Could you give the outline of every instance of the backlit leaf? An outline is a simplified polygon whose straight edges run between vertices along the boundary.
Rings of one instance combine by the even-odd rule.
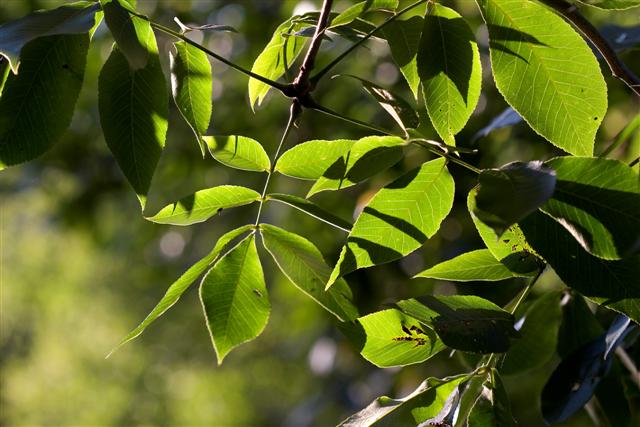
[[[221,163],[237,169],[252,171],[261,172],[270,170],[271,164],[269,157],[260,143],[254,139],[243,136],[234,135],[228,136],[205,136],[204,140],[212,156]]]
[[[332,20],[328,28],[346,25],[350,23],[360,16],[366,13],[382,9],[392,11],[398,8],[399,0],[365,0],[357,3],[342,12],[334,18]]]
[[[388,43],[394,60],[399,67],[411,90],[415,98],[418,98],[420,79],[417,66],[417,55],[424,23],[424,19],[418,16],[414,16],[406,20],[402,20],[398,19],[391,22],[384,27],[381,32]]]
[[[640,6],[640,0],[576,0],[581,3],[598,8],[603,9],[627,9]]]
[[[143,19],[133,15],[129,11],[133,9],[130,0],[100,0],[105,17],[105,21],[120,51],[128,62],[132,71],[144,69],[147,65],[147,61],[153,56],[157,49],[150,49],[150,39],[154,39],[153,45],[155,45],[155,39],[149,22]]]
[[[537,132],[555,145],[574,155],[592,155],[595,134],[607,110],[607,89],[597,60],[586,43],[567,22],[539,2],[514,0],[478,0],[489,31],[492,70],[497,87],[507,101],[527,122]]]

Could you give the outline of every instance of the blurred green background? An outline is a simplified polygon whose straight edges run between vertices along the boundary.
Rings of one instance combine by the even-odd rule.
[[[196,285],[142,336],[105,360],[112,347],[149,312],[175,278],[212,247],[217,237],[231,228],[254,220],[256,206],[233,209],[205,223],[187,228],[156,225],[143,220],[137,201],[104,143],[97,113],[97,76],[113,42],[103,24],[92,42],[84,85],[71,127],[55,148],[35,162],[1,171],[0,184],[0,426],[332,426],[380,395],[404,396],[428,376],[443,376],[466,369],[463,359],[443,353],[421,365],[383,371],[363,360],[339,331],[334,320],[283,278],[266,252],[261,253],[273,307],[269,325],[260,338],[239,348],[217,367],[197,297]],[[456,180],[456,206],[439,233],[420,250],[401,261],[348,275],[362,314],[382,308],[386,303],[426,293],[475,293],[502,304],[509,300],[522,284],[516,280],[491,284],[456,286],[449,282],[407,279],[421,269],[482,245],[466,211],[465,196],[474,183],[474,175],[454,165],[451,170]],[[169,26],[176,15],[185,23],[231,25],[241,32],[207,34],[202,43],[248,69],[279,23],[293,14],[319,8],[320,0],[248,0],[240,1],[138,0],[140,11]],[[149,211],[199,189],[232,182],[261,190],[264,175],[229,170],[210,158],[202,159],[192,133],[172,105],[167,145],[153,182]],[[495,166],[514,160],[546,159],[559,152],[523,124],[495,132],[473,144],[471,136],[507,106],[490,80],[486,35],[473,0],[449,1],[476,27],[486,71],[482,98],[474,116],[459,138],[459,145],[479,147],[480,154],[467,159],[481,168]],[[239,134],[256,138],[272,153],[285,123],[289,102],[274,93],[254,114],[247,102],[246,78],[213,60],[214,84],[212,133]],[[353,79],[339,78],[322,82],[315,96],[320,103],[351,116],[391,129],[395,125]],[[390,87],[411,101],[410,92],[393,64],[385,43],[375,39],[334,70],[338,73],[352,73]],[[335,261],[345,235],[283,206],[267,206],[264,221],[284,226],[316,242],[330,262]],[[428,158],[424,151],[411,150],[401,164],[361,185],[340,192],[318,195],[316,201],[344,217],[352,218],[355,205],[398,174]],[[537,409],[539,392],[558,359],[545,366],[505,382],[521,426],[543,425]],[[609,87],[610,108],[597,139],[596,153],[638,112],[638,102],[603,68]],[[311,139],[360,138],[368,133],[352,125],[311,112],[305,112],[288,145]],[[59,6],[65,1],[1,0],[0,24],[38,9]],[[606,13],[588,10],[588,15],[596,24],[638,25],[638,11]],[[275,175],[272,189],[304,195],[310,184]],[[345,48],[348,42],[335,37],[325,43],[317,62],[321,65]],[[636,47],[621,54],[632,68],[640,73],[640,56]],[[158,40],[166,71],[171,40],[158,33]],[[638,139],[615,155],[626,159],[640,152]],[[550,270],[538,290],[562,286]],[[583,411],[565,425],[592,425]],[[421,108],[424,134],[434,137]],[[352,2],[335,1],[335,11],[347,8]]]

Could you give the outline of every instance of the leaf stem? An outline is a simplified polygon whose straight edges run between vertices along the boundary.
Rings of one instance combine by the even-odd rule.
[[[325,114],[342,120],[356,125],[362,127],[381,133],[385,135],[394,136],[393,134],[388,131],[362,121],[352,118],[345,116],[317,103],[313,102],[307,105],[307,107]]]
[[[508,304],[505,308],[509,310],[512,315],[515,315],[517,310],[519,309],[521,305],[526,299],[529,295],[533,287],[544,271],[546,266],[546,265],[540,267],[537,273],[518,296],[517,299]]]
[[[481,174],[481,170],[477,168],[455,156],[449,154],[436,148],[431,145],[424,143],[420,140],[410,140],[410,142],[422,147],[426,149],[432,153],[438,155],[447,159],[477,174]]]
[[[271,162],[270,168],[268,172],[259,202],[259,206],[255,222],[255,226],[258,226],[261,218],[262,209],[265,201],[271,177],[275,169],[275,165],[286,140],[298,117],[300,116],[302,109],[298,101],[294,99],[290,108],[289,117],[280,141]]]
[[[563,0],[540,0],[541,3],[556,11],[566,20],[579,30],[585,38],[589,40],[601,54],[611,71],[613,76],[621,81],[629,87],[636,95],[640,96],[640,80],[619,58],[616,54],[614,49],[592,24],[580,13],[576,5]]]
[[[399,11],[379,25],[353,44],[326,66],[313,76],[311,77],[310,81],[312,86],[315,86],[320,79],[347,56],[355,49],[366,41],[378,31],[408,11],[430,0],[420,0]]]

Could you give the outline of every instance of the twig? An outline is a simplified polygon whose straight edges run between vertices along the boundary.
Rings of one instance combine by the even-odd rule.
[[[636,95],[640,96],[640,79],[620,60],[611,46],[598,31],[579,11],[576,5],[570,3],[564,0],[538,0],[542,3],[555,10],[565,19],[578,29],[593,45],[601,54],[611,71],[613,76],[621,81],[629,87]]]
[[[481,170],[458,158],[436,148],[431,145],[424,143],[419,140],[411,140],[410,142],[424,148],[432,153],[445,158],[477,174],[481,174]]]
[[[326,107],[316,103],[313,101],[305,104],[304,106],[323,113],[325,114],[359,126],[365,128],[390,136],[396,136],[388,131],[362,121],[352,118],[345,116],[330,109]]]

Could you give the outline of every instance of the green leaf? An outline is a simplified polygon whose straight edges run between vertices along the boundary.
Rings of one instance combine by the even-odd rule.
[[[598,62],[586,42],[560,17],[539,2],[515,0],[478,0],[483,16],[488,25],[492,70],[497,87],[507,101],[527,122],[537,132],[555,145],[574,155],[592,155],[595,134],[607,110],[607,89]]]
[[[535,300],[523,316],[517,323],[523,322],[519,330],[520,338],[513,341],[512,346],[506,354],[503,362],[499,368],[504,375],[510,375],[523,372],[540,366],[547,362],[554,354],[558,338],[558,331],[562,314],[560,300],[563,295],[559,292],[549,292]]]
[[[230,167],[238,169],[258,172],[269,171],[271,167],[271,163],[269,157],[260,143],[254,139],[243,136],[235,135],[229,136],[205,136],[204,139],[212,156],[219,162]]]
[[[146,199],[154,172],[164,147],[167,129],[168,103],[165,80],[157,53],[157,46],[152,32],[146,42],[146,47],[150,55],[144,68],[133,70],[129,67],[129,63],[121,51],[115,46],[100,73],[98,86],[99,90],[99,113],[105,140],[127,179],[135,191],[144,210]]]
[[[194,281],[208,269],[217,258],[220,253],[234,240],[251,229],[253,225],[246,225],[228,232],[219,238],[211,252],[194,264],[173,283],[167,290],[165,294],[157,304],[142,322],[126,336],[122,339],[118,345],[108,354],[107,358],[123,345],[137,337],[153,322],[162,315],[178,301],[181,296],[191,285]]]
[[[526,275],[515,273],[508,268],[503,262],[497,260],[488,249],[482,249],[469,252],[438,264],[414,276],[415,277],[431,278],[454,281],[497,281],[515,277],[527,276]]]
[[[257,337],[264,329],[267,323],[271,309],[263,274],[255,243],[255,237],[253,233],[242,241],[230,251],[218,260],[211,270],[205,276],[200,287],[200,298],[204,311],[207,324],[219,364],[231,350],[241,344]]]
[[[418,127],[420,123],[418,114],[409,103],[399,96],[391,91],[381,87],[372,82],[353,75],[345,74],[347,76],[359,80],[364,88],[396,122],[406,133],[408,129],[414,129]]]
[[[431,326],[446,345],[452,348],[464,351],[486,354],[491,353],[502,353],[508,351],[510,344],[510,338],[516,335],[513,325],[513,316],[509,313],[493,303],[477,296],[428,296],[400,301],[396,304],[403,312],[424,324]]]
[[[479,176],[479,186],[476,196],[476,208],[474,213],[481,221],[490,226],[500,235],[509,227],[528,215],[547,201],[553,194],[556,181],[555,172],[538,161],[528,162],[529,163],[513,162],[498,169],[484,169]]]
[[[173,43],[177,53],[170,52],[171,81],[173,97],[177,107],[181,114],[193,130],[204,157],[205,153],[205,147],[201,137],[206,133],[211,118],[212,108],[211,102],[212,96],[212,74],[210,64],[205,53],[184,41]]]
[[[157,51],[155,47],[155,38],[149,22],[145,20],[130,14],[133,8],[129,0],[100,0],[104,14],[106,23],[120,51],[127,61],[131,69],[135,71],[145,69],[148,61],[152,58]],[[152,44],[154,48],[150,48]]]
[[[633,298],[623,299],[616,301],[608,301],[604,298],[599,298],[591,297],[590,299],[595,302],[609,309],[613,310],[617,312],[625,315],[640,325],[640,298]]]
[[[382,189],[372,198],[357,219],[337,262],[327,286],[331,285],[337,279],[354,270],[393,261],[407,255],[420,247],[426,240],[437,232],[442,221],[450,211],[453,203],[454,189],[454,182],[446,167],[446,161],[441,158],[430,161],[415,169],[410,171]]]
[[[28,44],[22,49],[20,71],[19,75],[9,74],[4,85],[0,102],[0,169],[32,160],[49,150],[62,136],[71,122],[75,105],[83,82],[90,36],[86,33],[76,35],[57,35],[38,38]]]
[[[504,231],[500,237],[497,234],[493,229],[479,220],[475,214],[475,200],[477,192],[477,188],[473,188],[469,193],[467,200],[468,209],[475,226],[485,244],[494,257],[502,262],[515,272],[522,274],[530,273],[539,269],[540,263],[533,250],[527,242],[522,232],[517,224],[512,225]],[[517,257],[518,263],[510,262]]]
[[[318,180],[326,170],[340,159],[346,155],[356,142],[352,140],[341,139],[339,140],[317,140],[307,141],[297,145],[286,151],[278,160],[275,166],[275,171],[294,178],[309,180]]]
[[[495,368],[491,368],[491,379],[490,383],[486,385],[483,393],[476,402],[469,416],[468,423],[468,427],[515,427],[516,423],[511,412],[508,396],[498,372]]]
[[[617,10],[628,9],[640,6],[640,0],[576,0],[586,5],[602,9],[612,9]]]
[[[0,57],[0,96],[1,96],[7,79],[10,73],[10,68],[9,63],[7,59],[3,57]]]
[[[352,224],[345,220],[336,216],[308,200],[296,196],[285,194],[274,193],[267,195],[265,201],[272,200],[291,206],[311,216],[346,232],[350,232]]]
[[[386,136],[369,136],[353,142],[352,147],[325,170],[308,192],[307,197],[326,190],[338,190],[350,187],[392,166],[402,159],[403,153],[403,141],[400,137]],[[315,160],[311,158],[306,162]]]
[[[321,253],[313,243],[296,234],[268,224],[260,224],[260,230],[264,246],[274,259],[280,269],[294,285],[328,311],[335,315],[340,321],[350,321],[358,318],[358,312],[352,301],[351,291],[347,283],[343,280],[337,283],[328,291],[324,291],[324,286],[330,274],[331,270],[325,261]]]
[[[562,322],[559,330],[556,351],[561,358],[565,358],[574,351],[602,335],[605,331],[602,327],[582,296],[572,291],[569,298],[562,307]]]
[[[440,414],[451,412],[456,401],[458,386],[469,379],[470,375],[465,374],[442,379],[428,378],[420,386],[409,395],[401,399],[394,399],[384,396],[379,397],[361,411],[351,416],[339,425],[345,427],[366,427],[370,426],[383,427],[442,425],[438,419]]]
[[[438,338],[433,330],[423,326],[416,320],[395,309],[388,309],[361,317],[357,320],[363,329],[366,337],[361,353],[364,358],[375,365],[382,368],[396,366],[401,366],[423,362],[445,348],[444,344]]]
[[[342,26],[350,23],[365,13],[382,10],[394,11],[398,6],[400,0],[366,0],[357,3],[342,12],[331,21],[329,28]]]
[[[35,12],[13,21],[8,22],[0,26],[0,55],[8,60],[13,73],[17,74],[21,59],[21,52],[28,43],[38,38],[48,36],[68,34],[84,34],[89,33],[96,23],[96,14],[100,13],[100,5],[85,1],[81,1],[62,6],[55,9]],[[43,63],[47,59],[55,62],[59,55],[52,55],[51,57],[43,55],[41,59]],[[74,41],[74,44],[78,44],[78,38],[65,38],[62,40]],[[33,62],[33,48],[29,60]],[[84,74],[78,70],[75,70],[78,74]]]
[[[193,194],[178,201],[168,205],[160,210],[155,216],[145,218],[151,221],[162,224],[183,225],[181,226],[189,225],[205,221],[224,209],[250,204],[260,199],[260,194],[251,189],[239,186],[229,185],[220,186],[198,191]]]
[[[554,195],[541,209],[553,217],[569,231],[585,250],[593,255],[606,259],[619,259],[640,250],[640,181],[637,174],[629,167],[618,160],[598,158],[559,157],[545,163],[555,170],[557,179]]]
[[[261,75],[272,80],[278,80],[295,60],[301,52],[306,41],[306,37],[295,36],[294,33],[304,25],[293,20],[298,17],[292,17],[280,25],[275,31],[271,39],[260,54],[256,59],[252,67],[251,71],[256,74]],[[269,91],[271,87],[267,84],[250,77],[248,87],[250,104],[253,108],[260,105]]]
[[[591,255],[584,250],[565,228],[546,214],[540,212],[536,212],[523,220],[519,224],[528,241],[535,251],[547,261],[566,285],[573,288],[588,297],[602,297],[615,300],[640,297],[640,255],[635,255],[621,260],[609,261]]]
[[[394,20],[387,24],[381,31],[389,45],[393,59],[399,67],[413,94],[416,99],[418,98],[420,79],[418,72],[417,61],[417,55],[424,23],[424,19],[418,16],[414,16],[406,20]]]
[[[483,376],[476,376],[468,381],[460,398],[455,422],[452,427],[468,427],[469,416],[484,388],[483,386],[484,380]]]
[[[460,15],[452,9],[433,3],[425,17],[417,58],[418,72],[422,83],[425,102],[429,116],[435,128],[446,144],[455,145],[454,137],[465,125],[478,103],[481,88],[482,72],[479,51],[472,31]]]

